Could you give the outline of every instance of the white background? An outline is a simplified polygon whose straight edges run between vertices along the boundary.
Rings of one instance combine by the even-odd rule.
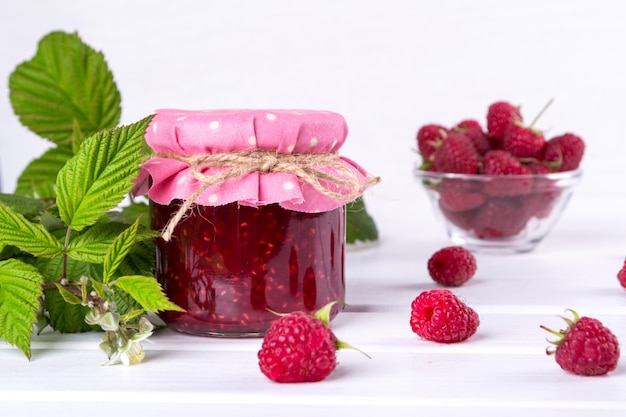
[[[583,1],[577,0],[507,2],[496,0],[463,1],[353,0],[290,1],[214,0],[145,1],[139,0],[14,1],[0,0],[0,167],[3,192],[13,191],[16,178],[30,159],[41,154],[49,144],[21,126],[13,113],[8,99],[7,80],[16,65],[33,56],[38,40],[51,30],[77,31],[86,43],[104,52],[122,94],[122,123],[131,123],[163,107],[198,109],[229,108],[305,108],[333,110],[345,115],[351,132],[342,152],[384,180],[366,196],[370,210],[376,217],[383,235],[393,230],[399,209],[407,212],[401,230],[418,234],[432,222],[423,194],[412,181],[411,168],[416,159],[414,137],[420,125],[433,122],[451,125],[469,116],[483,121],[490,102],[503,99],[521,105],[525,118],[529,121],[551,97],[556,101],[538,124],[548,136],[571,131],[586,139],[585,179],[566,215],[573,218],[590,208],[580,206],[580,200],[597,202],[592,208],[599,213],[606,194],[624,193],[623,169],[626,80],[626,3],[618,0]]]
[[[37,339],[35,360],[27,365],[15,350],[1,352],[9,373],[24,383],[24,398],[32,398],[27,383],[44,371],[63,376],[73,355],[81,359],[75,377],[94,371],[114,393],[123,372],[126,383],[141,381],[149,390],[171,371],[194,372],[186,361],[207,361],[226,378],[225,386],[237,393],[242,381],[249,382],[252,402],[284,398],[284,388],[314,404],[327,391],[370,400],[362,409],[397,393],[410,403],[411,382],[424,372],[435,381],[420,401],[423,406],[449,386],[477,400],[450,402],[454,416],[467,404],[480,414],[519,410],[522,415],[547,406],[551,415],[601,415],[590,409],[607,410],[606,415],[623,415],[626,367],[623,363],[609,379],[582,379],[563,373],[543,353],[546,343],[538,324],[561,325],[554,316],[569,307],[604,316],[622,341],[626,341],[626,295],[614,278],[626,255],[625,205],[626,45],[626,2],[618,0],[430,1],[405,0],[232,1],[82,0],[68,1],[0,0],[0,169],[3,191],[12,192],[17,176],[30,159],[41,154],[48,144],[21,126],[9,106],[7,80],[14,67],[34,54],[38,40],[52,30],[78,31],[85,42],[104,52],[122,94],[122,123],[131,123],[163,107],[198,109],[231,108],[306,108],[331,110],[344,114],[351,131],[342,152],[382,178],[382,183],[366,193],[367,205],[382,232],[378,248],[350,254],[347,259],[348,293],[355,310],[337,318],[340,333],[350,342],[380,357],[367,366],[361,357],[345,354],[341,373],[325,385],[286,388],[267,385],[253,365],[257,341],[205,343],[195,338],[162,336],[148,354],[153,358],[136,370],[100,369],[93,336],[58,336],[59,350],[47,355],[49,338]],[[587,141],[583,180],[556,229],[536,251],[528,255],[479,257],[478,277],[458,291],[475,304],[484,319],[480,338],[448,349],[418,341],[408,330],[408,304],[420,289],[433,288],[424,268],[429,255],[447,242],[411,172],[416,159],[414,135],[422,124],[434,122],[451,125],[467,117],[483,120],[489,103],[503,99],[519,105],[529,121],[551,97],[556,100],[539,123],[548,137],[571,130]],[[208,373],[194,373],[189,380],[173,381],[180,392],[198,387],[188,381],[215,382]],[[67,374],[58,385],[70,398],[76,386],[74,374]],[[582,400],[574,405],[550,403],[572,397]],[[5,396],[14,396],[10,378],[5,381]],[[222,349],[226,352],[204,355],[197,352]],[[175,350],[184,348],[193,352],[188,356]]]

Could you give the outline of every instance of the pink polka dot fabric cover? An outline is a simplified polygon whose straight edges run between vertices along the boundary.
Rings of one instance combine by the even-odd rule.
[[[344,117],[334,112],[306,110],[187,110],[163,109],[157,111],[146,132],[145,138],[149,146],[158,154],[176,154],[185,156],[260,150],[289,154],[337,152],[346,140],[348,130]],[[284,208],[304,212],[326,212],[345,204],[319,192],[292,173],[279,172],[265,173],[251,172],[243,176],[227,180],[209,187],[196,200],[196,204],[217,206],[237,201],[242,205],[257,206],[278,203]],[[188,163],[169,158],[155,156],[143,164],[134,191],[136,195],[148,194],[151,199],[160,204],[168,204],[174,199],[188,199],[202,184],[192,176]],[[339,157],[338,161],[352,172],[363,185],[371,178],[366,171],[350,159]],[[211,168],[203,167],[202,174],[214,175],[228,168]],[[315,167],[320,170],[337,175],[337,169],[330,167]],[[343,192],[342,187],[337,185],[328,185],[334,191]],[[344,195],[349,195],[347,188]]]

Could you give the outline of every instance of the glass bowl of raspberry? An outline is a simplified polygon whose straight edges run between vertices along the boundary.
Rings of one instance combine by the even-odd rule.
[[[421,183],[430,199],[436,215],[443,223],[452,242],[473,251],[521,253],[531,251],[546,237],[557,222],[571,197],[576,186],[582,180],[582,169],[538,174],[510,175],[461,174],[429,171],[418,168],[413,169],[416,180]]]

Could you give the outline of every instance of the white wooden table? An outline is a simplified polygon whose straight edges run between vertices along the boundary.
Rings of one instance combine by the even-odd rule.
[[[72,415],[106,416],[124,412],[148,416],[195,415],[248,415],[348,416],[365,415],[492,416],[620,416],[626,414],[626,358],[613,373],[603,377],[581,377],[566,373],[545,353],[547,333],[539,328],[540,323],[558,329],[563,323],[557,316],[567,308],[601,319],[622,341],[626,341],[626,291],[619,286],[615,276],[624,258],[623,239],[612,215],[594,221],[593,225],[586,223],[583,197],[574,196],[571,216],[565,216],[545,242],[534,252],[522,255],[497,255],[477,254],[478,272],[472,281],[454,291],[478,311],[482,322],[476,335],[461,344],[443,345],[421,340],[409,330],[409,304],[420,291],[435,287],[426,272],[425,263],[431,252],[448,243],[425,205],[422,217],[405,222],[401,216],[379,215],[378,223],[383,232],[379,246],[347,254],[348,308],[332,322],[337,336],[370,354],[371,360],[356,351],[339,351],[339,366],[326,381],[307,384],[278,384],[270,381],[259,371],[256,358],[261,339],[219,339],[188,336],[164,329],[151,338],[153,343],[146,343],[147,358],[139,367],[101,366],[105,357],[97,348],[100,334],[63,335],[48,333],[33,338],[33,359],[29,363],[20,352],[5,344],[0,345],[0,411],[3,416],[30,416],[42,413]],[[402,203],[386,202],[391,210]],[[410,198],[424,204],[420,194]]]

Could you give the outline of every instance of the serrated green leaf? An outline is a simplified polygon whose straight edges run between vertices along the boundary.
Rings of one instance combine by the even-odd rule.
[[[138,220],[130,226],[116,237],[110,247],[106,252],[103,264],[103,282],[108,283],[119,266],[131,249],[135,241],[139,225]]]
[[[28,218],[34,218],[42,215],[43,211],[46,207],[47,203],[39,199],[31,198],[30,197],[12,194],[6,194],[0,193],[0,202],[6,205],[16,212],[23,215]]]
[[[95,263],[103,263],[107,252],[114,241],[129,225],[118,222],[103,223],[98,222],[71,240],[68,246],[68,256],[80,261]]]
[[[55,283],[55,285],[65,302],[75,305],[81,305],[82,303],[82,299],[61,285],[57,283]]]
[[[378,230],[373,218],[368,213],[363,198],[361,197],[346,205],[346,242],[349,244],[353,244],[358,241],[363,242],[373,242],[378,240]]]
[[[37,312],[39,308],[39,299],[42,293],[41,287],[43,279],[38,270],[34,267],[14,259],[0,261],[0,337],[18,348],[29,358],[31,357],[30,343],[33,326],[37,321]]]
[[[133,246],[118,268],[116,276],[131,275],[143,275],[148,276],[153,273],[155,265],[155,243],[153,238],[148,240],[138,240]]]
[[[85,139],[87,138],[83,132],[79,123],[77,119],[73,119],[73,130],[72,137],[71,141],[72,145],[71,149],[73,154],[77,153]]]
[[[122,208],[122,214],[128,223],[134,222],[138,218],[140,218],[140,224],[146,228],[150,228],[149,205],[144,202],[132,202],[132,203]]]
[[[168,310],[173,311],[185,311],[169,300],[163,292],[163,289],[153,277],[143,276],[125,276],[119,278],[115,281],[114,285],[128,293],[134,299],[147,311],[155,312]]]
[[[76,333],[94,330],[94,328],[85,322],[85,316],[89,310],[87,306],[69,304],[65,301],[57,289],[46,289],[44,292],[44,305],[50,316],[50,326],[55,330],[61,333]]]
[[[60,170],[73,155],[72,151],[67,147],[61,146],[47,150],[44,154],[30,162],[22,172],[18,178],[15,193],[16,194],[38,198],[56,198],[55,186],[57,175]]]
[[[38,258],[35,265],[44,277],[45,283],[54,283],[62,278],[66,278],[71,281],[78,281],[83,276],[87,276],[91,277],[97,275],[97,265],[79,261],[72,258],[67,257],[64,264],[63,256],[58,256],[52,259]],[[65,264],[65,277],[63,277],[63,268]]]
[[[57,178],[57,204],[61,219],[73,229],[78,231],[96,222],[103,213],[118,206],[128,192],[132,189],[134,180],[138,174],[145,131],[152,115],[138,122],[112,130],[100,132],[85,141],[78,152],[61,170]]]
[[[0,242],[5,245],[10,245],[15,246],[24,251],[36,256],[49,257],[57,256],[63,252],[63,245],[49,233],[42,225],[28,221],[24,216],[14,211],[4,204],[0,203]]]
[[[145,310],[141,309],[136,309],[138,310],[130,310],[128,313],[124,314],[120,317],[120,321],[126,323],[131,321],[144,315],[145,314]]]
[[[88,137],[100,130],[114,127],[118,124],[121,113],[121,97],[114,80],[102,53],[96,51],[82,41],[77,33],[52,32],[40,40],[35,56],[30,60],[19,65],[9,77],[10,100],[15,113],[19,118],[21,123],[37,134],[58,144],[70,145],[73,130],[73,121],[77,120],[82,132]]]

